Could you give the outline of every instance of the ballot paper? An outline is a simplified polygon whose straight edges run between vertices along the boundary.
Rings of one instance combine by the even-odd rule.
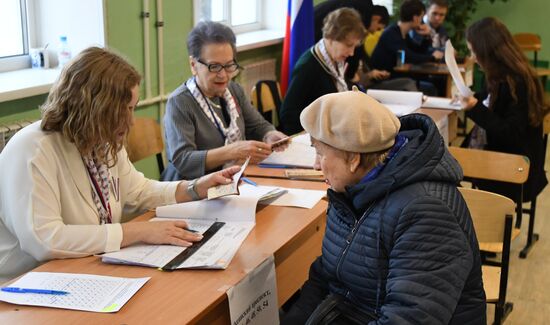
[[[126,278],[94,275],[88,274],[56,273],[46,272],[29,272],[9,286],[14,287],[65,291],[69,294],[61,295],[40,294],[32,293],[13,293],[0,291],[0,301],[21,305],[39,306],[95,312],[108,313],[119,311],[126,303],[150,278]]]
[[[156,208],[157,218],[152,221],[176,219],[186,221],[189,229],[203,233],[216,221],[226,223],[208,241],[181,264],[177,268],[223,269],[227,267],[240,246],[254,226],[256,207],[260,198],[270,192],[273,188],[256,187],[248,184],[241,184],[240,195],[236,196],[226,196],[211,200],[202,200],[164,206]],[[151,267],[163,267],[184,251],[185,247],[166,245],[134,245],[124,248],[117,252],[102,254],[102,262],[135,265]]]
[[[266,189],[283,190],[284,194],[273,198],[260,201],[260,204],[280,206],[297,207],[310,209],[314,207],[322,198],[326,196],[326,191],[316,190],[311,190],[291,188],[286,188],[266,186],[261,186],[261,185],[254,188],[262,187],[260,188]],[[253,186],[246,184],[244,184],[248,186],[241,186],[241,192],[252,190]]]
[[[473,96],[473,93],[465,83],[457,65],[455,57],[455,51],[453,46],[450,40],[447,40],[445,46],[445,61],[454,82],[459,92],[462,97],[468,97]]]
[[[443,109],[452,110],[460,110],[462,109],[460,103],[450,98],[438,97],[434,97],[428,96],[426,100],[422,105],[422,107],[427,108]]]
[[[422,99],[423,95],[422,92],[395,91],[387,90],[382,90],[368,89],[367,94],[375,99],[392,111],[396,116],[400,117],[411,113],[418,109],[422,106]]]
[[[226,269],[240,246],[254,226],[253,222],[232,222],[226,224],[198,250],[177,267],[177,269]],[[184,247],[167,245],[148,245],[142,244],[126,247],[117,252],[107,253],[102,255],[102,261],[106,263],[134,265],[150,267],[162,268],[188,248]],[[155,218],[150,222],[173,220],[183,220],[187,222],[188,228],[202,234],[215,222],[211,220],[182,219],[160,218]]]
[[[231,183],[212,187],[207,190],[207,196],[208,200],[209,200],[229,195],[239,194],[238,185],[239,185],[239,181],[248,164],[250,160],[250,157],[248,157],[238,172],[233,175]]]
[[[309,134],[301,134],[301,135],[292,137],[292,140],[284,151],[279,152],[275,151],[270,154],[267,158],[260,162],[260,167],[290,168],[305,168],[312,169],[314,165],[316,154],[315,150],[311,145]]]

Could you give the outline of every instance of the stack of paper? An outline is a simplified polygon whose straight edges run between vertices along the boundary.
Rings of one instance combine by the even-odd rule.
[[[389,90],[378,90],[368,89],[367,94],[375,99],[392,111],[398,117],[409,114],[420,108],[422,104],[422,92],[393,91]]]
[[[31,293],[20,293],[0,292],[0,300],[13,304],[39,306],[78,310],[107,313],[116,312],[151,278],[124,278],[84,274],[55,273],[43,272],[29,272],[10,285],[13,287],[63,291],[69,294],[58,295]]]

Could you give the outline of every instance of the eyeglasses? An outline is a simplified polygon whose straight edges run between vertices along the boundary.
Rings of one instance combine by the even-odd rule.
[[[224,65],[217,63],[209,64],[205,62],[200,59],[197,59],[197,63],[198,62],[208,67],[209,72],[218,73],[223,69],[227,72],[231,73],[237,71],[238,69],[242,69],[242,67],[235,61],[232,62]]]

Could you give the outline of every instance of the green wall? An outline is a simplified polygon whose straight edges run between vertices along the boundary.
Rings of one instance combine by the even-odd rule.
[[[539,60],[550,61],[550,29],[547,24],[548,14],[550,11],[550,1],[544,0],[509,0],[505,2],[498,1],[492,4],[488,1],[480,1],[476,11],[472,18],[472,22],[487,16],[493,16],[498,18],[504,22],[512,34],[522,32],[529,32],[538,34],[541,38],[542,42],[542,49],[538,56]],[[532,59],[532,55],[528,56]]]

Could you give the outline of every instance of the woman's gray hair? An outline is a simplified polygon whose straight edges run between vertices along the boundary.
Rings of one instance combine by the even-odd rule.
[[[231,28],[221,23],[210,21],[201,21],[192,29],[188,36],[187,43],[187,47],[189,55],[195,58],[200,58],[202,48],[208,44],[222,44],[227,43],[231,45],[234,57],[236,56],[236,38]]]

